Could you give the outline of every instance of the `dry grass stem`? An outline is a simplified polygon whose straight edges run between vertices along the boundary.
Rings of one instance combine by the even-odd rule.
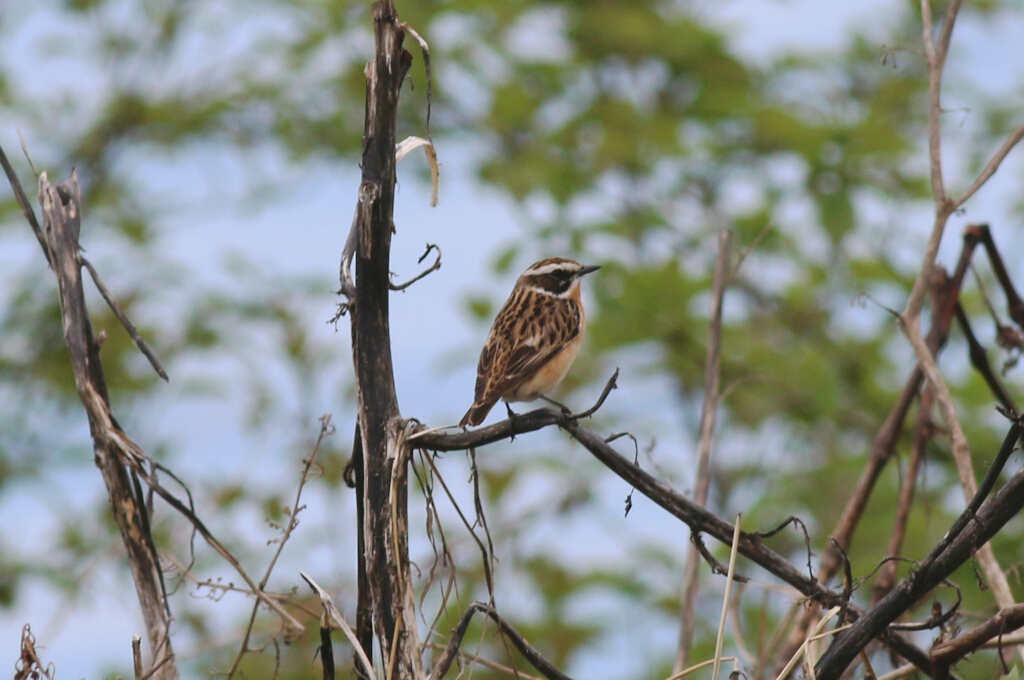
[[[712,679],[717,680],[719,674],[721,662],[721,655],[724,642],[725,627],[728,614],[731,593],[731,589],[735,575],[735,568],[738,551],[742,514],[738,514],[735,521],[727,576],[724,590],[723,601],[717,634]]]

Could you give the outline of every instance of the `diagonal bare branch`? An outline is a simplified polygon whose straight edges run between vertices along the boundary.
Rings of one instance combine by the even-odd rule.
[[[169,381],[169,378],[158,359],[141,337],[137,329],[131,321],[102,281],[92,264],[83,256],[79,253],[79,261],[88,271],[94,283],[102,296],[130,336],[136,346],[147,359],[153,368],[164,381]]]
[[[1024,124],[1021,124],[1004,142],[978,176],[966,190],[963,194],[951,203],[954,210],[959,208],[981,188],[995,173],[1003,161],[1010,152],[1024,137]]]
[[[48,263],[52,267],[51,255],[45,234],[37,219],[34,210],[14,169],[1,146],[0,149],[0,161],[6,174],[20,208],[33,231]]]
[[[494,621],[498,626],[499,630],[542,676],[550,680],[571,680],[529,643],[514,627],[501,617],[493,606],[479,602],[474,602],[469,605],[453,631],[449,641],[430,674],[429,680],[441,680],[446,674],[458,652],[462,641],[473,617],[478,612],[483,613]]]
[[[922,565],[863,616],[825,652],[815,669],[819,680],[834,680],[840,677],[850,663],[870,641],[887,630],[888,625],[970,558],[1024,507],[1024,467],[1015,473],[987,502],[981,504],[991,487],[986,483],[947,533],[947,539],[936,546]],[[1010,427],[996,460],[1007,458],[1019,442],[1022,430],[1021,420],[1015,420]]]

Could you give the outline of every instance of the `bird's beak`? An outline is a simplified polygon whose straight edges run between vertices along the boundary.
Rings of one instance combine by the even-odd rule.
[[[583,266],[579,273],[579,276],[583,276],[590,273],[596,271],[602,267],[599,265],[592,265],[590,266]]]

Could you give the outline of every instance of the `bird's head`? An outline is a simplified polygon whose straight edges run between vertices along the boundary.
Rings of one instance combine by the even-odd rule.
[[[584,276],[597,270],[601,266],[591,266],[583,265],[571,259],[559,257],[550,257],[533,264],[520,276],[519,283],[545,294],[563,298],[571,296],[578,291],[580,279]]]

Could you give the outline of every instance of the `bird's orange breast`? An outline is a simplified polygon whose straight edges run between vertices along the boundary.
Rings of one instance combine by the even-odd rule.
[[[532,376],[519,385],[514,391],[502,396],[506,402],[515,402],[532,401],[552,391],[564,378],[575,359],[583,342],[585,334],[585,316],[580,305],[580,325],[578,334],[568,342],[564,348],[547,362]]]

